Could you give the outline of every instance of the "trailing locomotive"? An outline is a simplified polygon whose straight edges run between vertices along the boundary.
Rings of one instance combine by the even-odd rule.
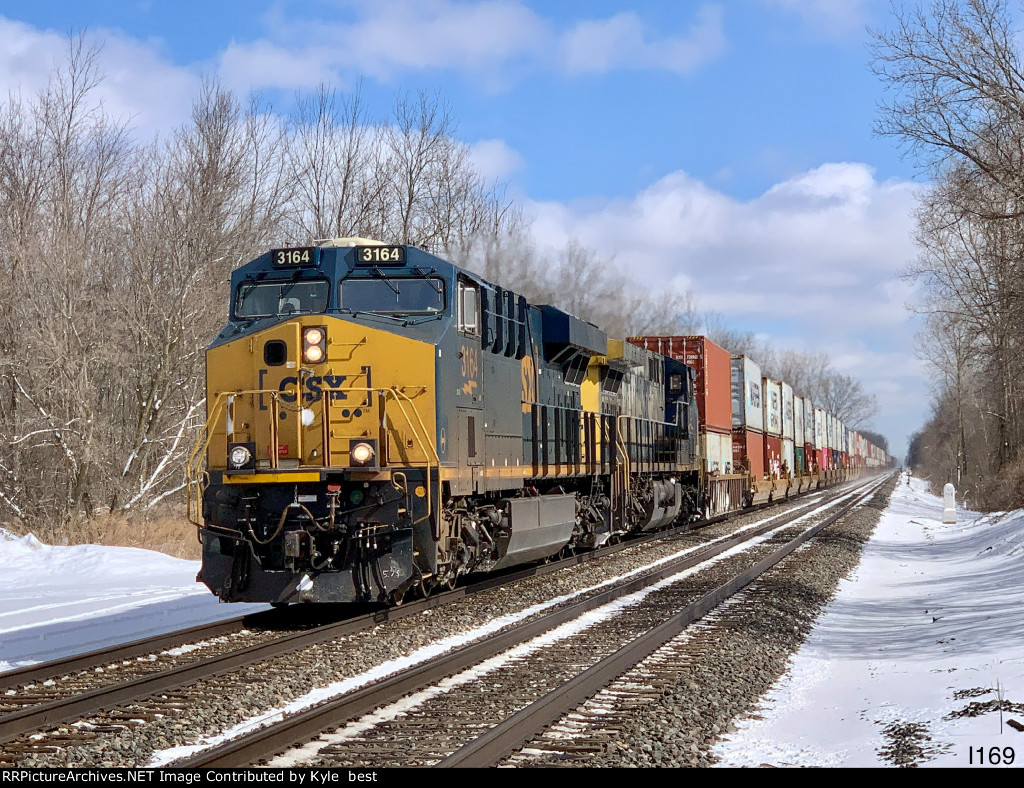
[[[229,321],[207,350],[207,420],[189,463],[190,515],[198,526],[204,552],[199,579],[225,601],[316,602],[401,601],[407,593],[450,587],[461,577],[597,546],[698,513],[704,505],[706,470],[699,455],[694,370],[680,361],[607,336],[601,329],[551,306],[530,304],[525,298],[417,248],[361,239],[338,239],[317,246],[272,250],[233,272]]]

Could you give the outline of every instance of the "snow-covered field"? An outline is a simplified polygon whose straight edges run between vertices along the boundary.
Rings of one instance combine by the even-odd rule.
[[[965,767],[988,763],[994,753],[1003,761],[1006,747],[1014,750],[1014,766],[1024,766],[1024,733],[1006,724],[1009,719],[1024,725],[1024,511],[994,517],[960,510],[957,525],[942,525],[942,500],[927,493],[923,482],[903,479],[896,489],[855,574],[841,584],[839,593],[791,664],[789,672],[762,703],[759,720],[749,720],[715,750],[726,766],[778,765],[865,767],[888,764],[878,753],[898,741],[921,748],[931,757],[926,766]],[[1017,707],[1011,711],[991,711],[972,717],[950,716],[975,703],[998,701],[997,694]]]
[[[877,766],[892,763],[882,755],[887,747],[918,748],[930,758],[926,765],[971,766],[1014,749],[1014,766],[1024,764],[1024,734],[1007,724],[1024,718],[1024,511],[996,517],[960,511],[958,525],[941,525],[941,500],[926,493],[921,482],[899,485],[856,574],[847,580],[782,680],[763,701],[758,720],[747,720],[715,750],[725,765]],[[46,546],[31,537],[15,538],[0,531],[0,671],[246,612],[262,606],[222,605],[194,580],[199,563],[128,548]],[[974,716],[950,717],[973,703],[997,701],[997,693],[1015,707]]]
[[[216,620],[238,616],[266,605],[223,605],[203,586],[194,581],[200,564],[141,549],[92,546],[48,546],[31,536],[16,538],[0,529],[0,672],[27,665]]]

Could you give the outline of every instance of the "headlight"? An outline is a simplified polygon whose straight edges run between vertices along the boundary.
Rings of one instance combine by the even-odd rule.
[[[254,467],[254,444],[229,444],[228,451],[228,466],[230,470],[235,470],[250,469]]]
[[[303,346],[302,357],[305,363],[316,364],[323,362],[326,358],[326,332],[325,328],[319,327],[311,327],[303,330]]]
[[[307,329],[305,336],[306,341],[311,344],[318,344],[323,341],[324,337],[322,329],[317,328],[310,329]]]
[[[350,445],[350,462],[352,466],[368,466],[373,465],[375,461],[376,451],[375,446],[373,441],[353,441]]]

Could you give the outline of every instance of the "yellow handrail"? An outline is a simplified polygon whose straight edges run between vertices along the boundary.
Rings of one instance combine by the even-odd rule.
[[[200,526],[203,479],[209,477],[203,466],[222,412],[230,398],[248,395],[269,395],[274,405],[272,409],[276,416],[276,406],[280,404],[280,395],[289,390],[267,389],[252,389],[217,393],[210,410],[208,418],[200,432],[186,463],[187,511],[190,522]],[[381,415],[382,424],[387,423],[386,402],[389,397],[394,400],[414,438],[421,446],[421,451],[424,457],[427,483],[427,513],[414,523],[430,519],[434,511],[431,472],[433,467],[441,468],[439,455],[414,401],[406,392],[395,387],[346,387],[345,392],[365,392],[369,394],[377,393],[383,396],[384,411]],[[326,400],[329,395],[325,394],[321,407],[321,417],[326,420],[331,408]],[[322,460],[322,467],[330,467],[330,455],[325,444]],[[415,424],[403,404],[402,399],[410,405],[415,419]],[[440,484],[438,489],[437,512],[441,510]],[[271,456],[272,467],[276,468],[276,457]],[[276,453],[276,439],[272,439],[274,456]],[[329,426],[324,424],[325,437],[329,434]],[[193,511],[193,494],[195,498],[195,508]],[[379,450],[384,451],[387,446],[382,446]]]

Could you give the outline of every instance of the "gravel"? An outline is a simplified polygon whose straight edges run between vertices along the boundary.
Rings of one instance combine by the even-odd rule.
[[[716,761],[711,750],[720,737],[734,730],[733,719],[757,713],[759,700],[785,672],[792,654],[803,643],[826,604],[833,598],[839,582],[858,565],[863,544],[869,539],[896,483],[895,478],[876,493],[872,500],[829,528],[707,619],[694,632],[682,635],[578,710],[575,721],[565,720],[508,761],[508,765],[615,767],[709,767]],[[887,734],[892,761],[905,764],[924,753],[921,730],[915,726],[895,727]],[[564,743],[573,736],[584,736],[588,726],[611,717],[621,721],[600,751],[574,755]],[[657,680],[660,692],[637,692],[630,687],[648,688]]]
[[[294,700],[314,688],[354,676],[384,662],[559,595],[575,592],[690,546],[734,530],[738,525],[763,519],[769,514],[760,512],[663,542],[637,547],[560,572],[488,591],[407,619],[392,622],[250,668],[246,674],[211,679],[176,693],[168,705],[152,701],[91,720],[114,728],[93,733],[65,726],[58,731],[90,737],[80,742],[64,742],[55,752],[27,751],[16,756],[18,766],[145,766],[156,750],[188,744]],[[707,657],[694,664],[691,673],[665,692],[659,704],[634,710],[629,733],[613,751],[595,754],[579,766],[708,765],[710,744],[729,727],[732,717],[744,711],[774,682],[840,579],[856,565],[861,544],[868,538],[891,487],[873,502],[828,531],[817,547],[800,551],[800,558],[773,572],[767,606],[759,613],[738,608],[723,619],[730,636],[707,643]],[[803,560],[813,553],[821,560]]]

